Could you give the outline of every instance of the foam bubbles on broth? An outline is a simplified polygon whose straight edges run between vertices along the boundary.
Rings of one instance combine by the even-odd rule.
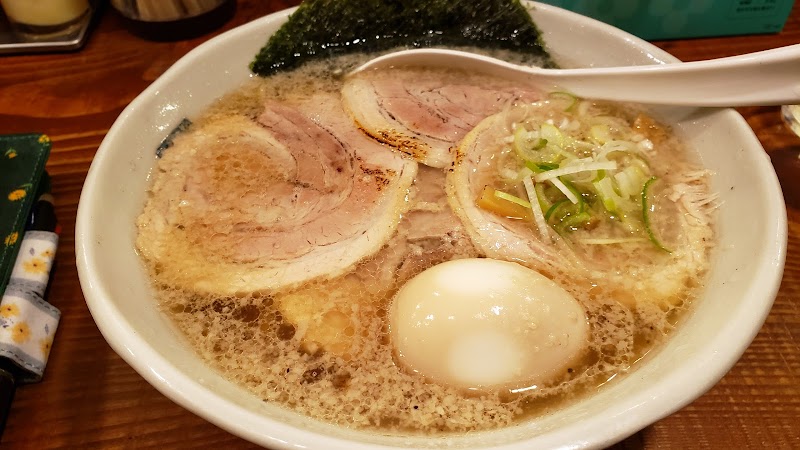
[[[168,314],[198,354],[229,380],[244,387],[263,400],[280,404],[310,417],[350,427],[402,433],[462,432],[503,427],[562,406],[593,392],[609,380],[630,371],[647,353],[664,342],[693,300],[703,275],[698,273],[673,301],[656,305],[639,300],[634,307],[616,300],[619,293],[595,281],[549,274],[585,307],[590,325],[589,352],[553,383],[515,393],[504,391],[474,393],[432,383],[396,365],[387,327],[387,313],[392,297],[403,282],[423,270],[445,260],[481,256],[461,230],[454,229],[440,237],[409,241],[401,224],[399,233],[375,256],[357,265],[352,272],[332,280],[318,280],[285,292],[224,296],[180,290],[148,263],[160,307]],[[293,73],[251,80],[225,97],[194,122],[201,127],[204,122],[233,114],[257,117],[264,98],[302,96],[318,88],[336,92],[341,84],[328,62]],[[688,164],[686,154],[671,162],[671,169]],[[354,60],[345,61],[344,67],[352,67]],[[324,335],[328,324],[333,336]]]

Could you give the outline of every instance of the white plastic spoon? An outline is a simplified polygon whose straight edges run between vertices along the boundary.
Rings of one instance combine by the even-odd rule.
[[[683,63],[605,68],[547,69],[517,65],[486,56],[460,51],[440,49],[417,49],[394,52],[374,59],[356,69],[353,73],[378,68],[422,65],[453,68],[499,76],[534,84],[546,90],[564,90],[580,97],[652,104],[698,106],[734,106],[791,104],[800,103],[800,44],[732,57]]]

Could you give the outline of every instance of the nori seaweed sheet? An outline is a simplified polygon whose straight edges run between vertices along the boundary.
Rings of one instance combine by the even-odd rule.
[[[541,59],[547,67],[553,64],[541,41],[539,32],[526,9],[516,0],[305,0],[282,27],[269,39],[250,65],[251,71],[261,76],[267,76],[280,71],[294,69],[312,59],[323,58],[357,52],[371,53],[402,47],[411,48],[445,46],[452,47],[477,47],[492,50],[505,50]]]

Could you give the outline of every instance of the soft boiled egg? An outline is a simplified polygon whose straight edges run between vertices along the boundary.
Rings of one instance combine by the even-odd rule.
[[[535,271],[513,262],[481,258],[449,261],[430,268],[408,281],[394,298],[390,312],[390,334],[398,362],[407,369],[437,383],[468,389],[524,389],[553,380],[563,374],[584,352],[588,346],[589,326],[584,309],[569,293],[554,282]]]

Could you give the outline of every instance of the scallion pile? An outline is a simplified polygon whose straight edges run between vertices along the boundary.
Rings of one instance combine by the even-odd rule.
[[[479,207],[505,217],[532,221],[543,238],[550,239],[553,232],[586,245],[602,245],[636,243],[650,241],[656,248],[669,252],[654,228],[652,215],[657,213],[655,194],[659,180],[651,169],[646,153],[653,151],[653,142],[625,119],[567,93],[551,93],[549,99],[527,107],[554,109],[559,113],[544,121],[535,121],[536,111],[532,111],[531,119],[513,123],[511,135],[506,138],[506,156],[498,162],[499,181],[491,186],[486,186],[477,201]]]

